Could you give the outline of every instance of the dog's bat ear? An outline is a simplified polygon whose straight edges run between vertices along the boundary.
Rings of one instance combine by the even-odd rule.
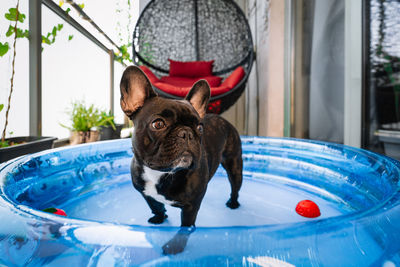
[[[120,90],[121,94],[120,103],[122,109],[127,116],[131,118],[144,104],[146,100],[155,96],[156,94],[153,89],[149,80],[142,70],[136,66],[128,66],[125,70],[122,76],[120,84]]]
[[[209,100],[211,96],[211,92],[210,87],[207,81],[205,80],[199,80],[199,81],[195,83],[185,98],[185,99],[191,103],[191,104],[199,114],[200,118],[202,118],[205,116]]]

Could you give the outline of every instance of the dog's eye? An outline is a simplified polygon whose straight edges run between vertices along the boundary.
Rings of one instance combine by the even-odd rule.
[[[197,130],[201,133],[203,133],[203,126],[204,125],[200,124],[197,126]]]
[[[164,121],[160,119],[156,119],[156,120],[152,122],[152,127],[155,129],[159,130],[165,128],[166,126]]]

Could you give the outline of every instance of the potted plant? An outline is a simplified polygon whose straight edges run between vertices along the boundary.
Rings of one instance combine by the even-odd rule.
[[[93,105],[88,106],[83,102],[72,102],[72,108],[70,112],[71,126],[67,126],[60,124],[71,131],[70,140],[70,145],[93,142],[100,140],[100,132],[102,127],[110,127],[115,130],[114,116],[104,111],[100,110]]]
[[[5,111],[5,124],[2,133],[0,144],[0,163],[25,154],[32,153],[51,148],[54,141],[58,138],[52,137],[25,136],[23,137],[6,138],[7,128],[9,117],[9,113],[11,106],[11,100],[14,87],[15,68],[16,48],[16,42],[18,38],[29,38],[29,31],[18,28],[18,22],[23,23],[26,17],[26,16],[19,11],[19,0],[15,8],[10,8],[8,13],[4,14],[4,17],[11,22],[5,37],[12,37],[13,48],[12,61],[11,65],[12,71],[9,94],[7,103],[7,107]],[[8,42],[4,43],[0,42],[0,57],[4,56],[10,49]],[[2,103],[0,106],[0,113],[5,106]],[[54,31],[55,33],[61,28],[59,27]]]
[[[114,116],[110,112],[102,111],[101,114],[101,121],[102,121],[106,122],[100,128],[100,140],[105,140],[116,139],[120,138],[121,131],[123,126],[123,124],[116,124],[114,120]]]

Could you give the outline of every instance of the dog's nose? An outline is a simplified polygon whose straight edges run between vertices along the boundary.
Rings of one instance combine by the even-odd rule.
[[[192,140],[193,138],[193,133],[189,130],[185,129],[181,129],[178,133],[178,135],[179,137],[184,139],[187,140],[187,139]]]

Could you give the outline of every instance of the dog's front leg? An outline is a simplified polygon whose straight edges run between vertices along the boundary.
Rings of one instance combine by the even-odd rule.
[[[195,222],[200,206],[184,206],[181,211],[181,227],[177,234],[169,241],[162,247],[164,254],[177,254],[181,252],[185,249],[187,242],[191,233],[195,232]]]
[[[148,220],[149,223],[155,224],[159,224],[163,223],[166,218],[168,217],[166,214],[166,210],[164,204],[157,201],[153,198],[145,195],[143,193],[143,196],[145,199],[150,208],[151,209],[154,216],[149,219]]]

